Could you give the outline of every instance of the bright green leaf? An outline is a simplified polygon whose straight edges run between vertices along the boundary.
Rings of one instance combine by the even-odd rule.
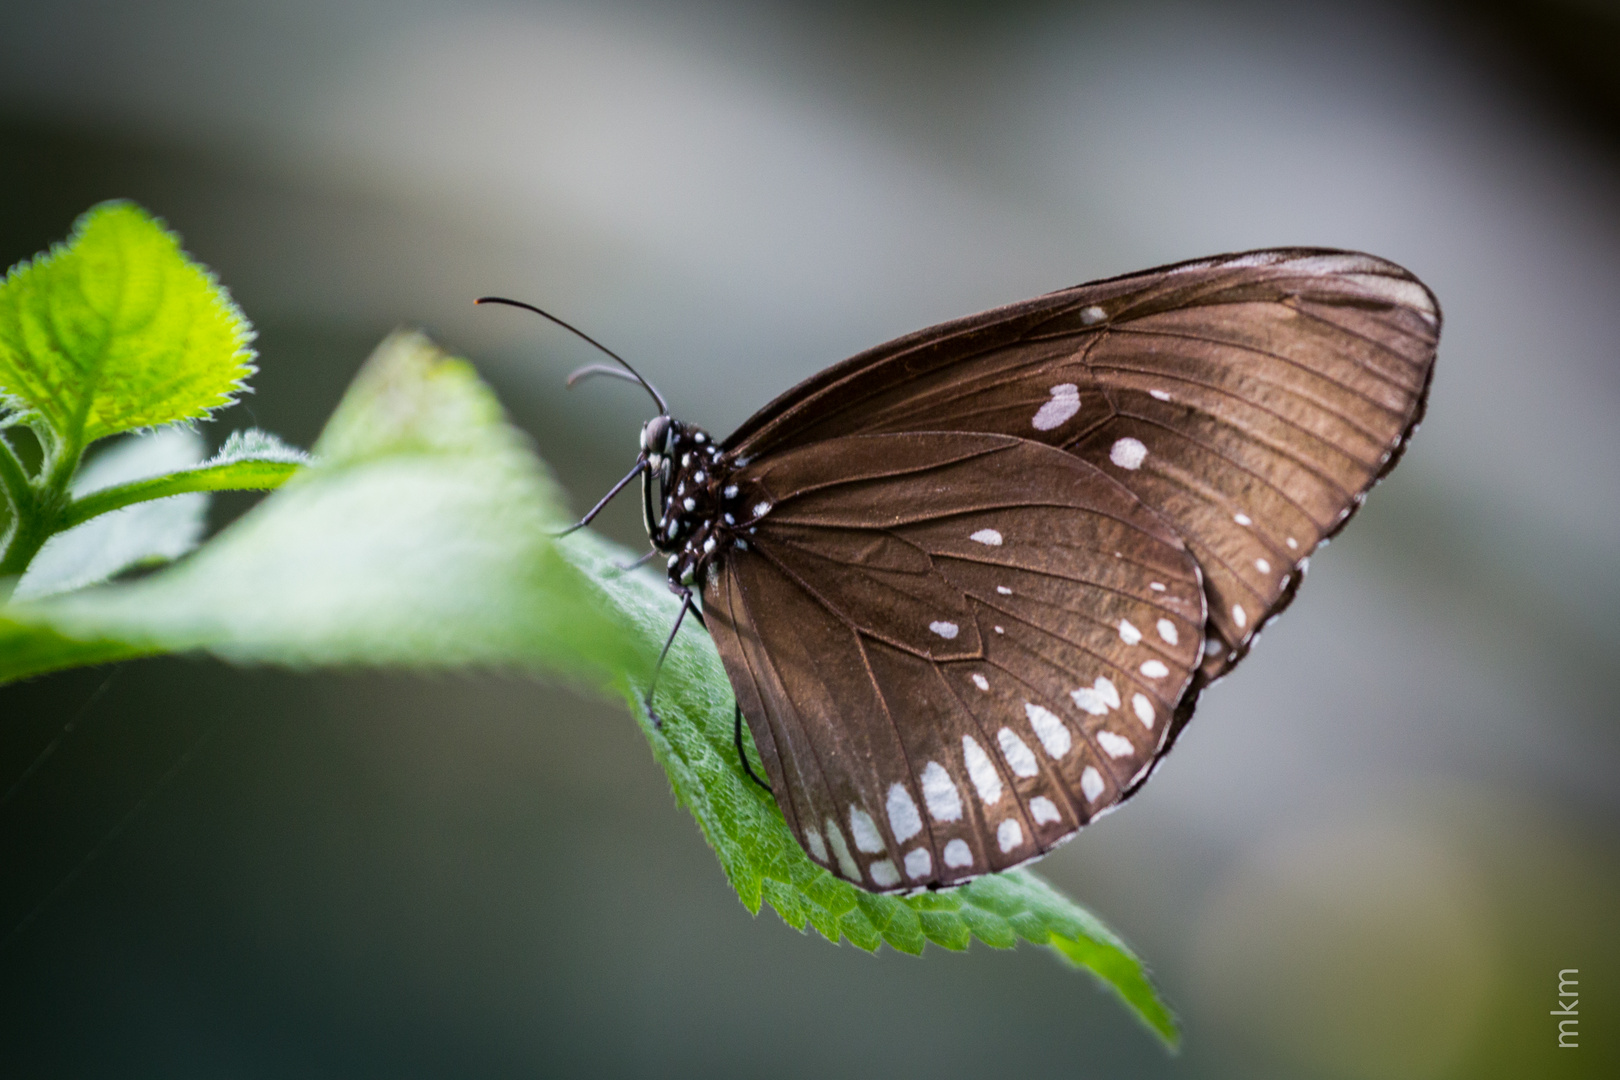
[[[249,324],[210,273],[183,254],[176,237],[134,205],[115,202],[96,207],[79,219],[68,242],[13,268],[0,286],[0,404],[22,416],[43,421],[61,443],[75,452],[97,439],[118,432],[201,418],[231,401],[252,372]]]

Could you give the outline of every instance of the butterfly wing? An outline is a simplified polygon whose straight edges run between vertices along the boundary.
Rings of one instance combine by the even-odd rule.
[[[744,544],[728,551],[706,579],[703,608],[784,816],[812,858],[866,889],[887,890],[948,885],[1036,858],[1123,798],[1143,779],[1168,739],[1171,718],[1200,664],[1205,608],[1199,566],[1172,529],[1121,484],[1079,457],[1025,439],[946,432],[841,437],[810,443],[744,466],[734,478],[761,513]]]
[[[1405,269],[1369,255],[1313,249],[1283,249],[1218,257],[1087,284],[915,333],[837,364],[785,394],[746,422],[725,444],[745,461],[847,435],[907,431],[965,431],[1013,435],[1062,448],[1093,464],[1137,495],[1184,540],[1203,570],[1210,614],[1199,686],[1224,673],[1244,655],[1258,628],[1290,602],[1313,549],[1343,525],[1375,481],[1393,466],[1424,409],[1441,320],[1433,295]],[[1197,693],[1194,687],[1177,722],[1184,724]]]

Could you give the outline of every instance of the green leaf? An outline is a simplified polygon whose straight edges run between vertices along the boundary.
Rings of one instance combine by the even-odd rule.
[[[230,402],[252,372],[249,324],[209,272],[185,256],[176,237],[134,205],[115,201],[96,207],[79,219],[68,242],[13,268],[0,285],[0,403],[25,419],[42,421],[72,453],[99,438],[119,432],[201,418]]]
[[[523,667],[607,689],[627,700],[679,800],[696,818],[739,896],[751,912],[768,902],[788,924],[873,951],[883,944],[915,955],[929,942],[957,951],[977,940],[1002,949],[1022,940],[1051,947],[1065,961],[1091,971],[1170,1046],[1177,1041],[1175,1022],[1132,952],[1094,916],[1024,870],[982,878],[960,889],[907,898],[869,895],[828,873],[804,855],[771,798],[744,777],[732,742],[733,697],[713,645],[699,629],[683,630],[658,681],[659,727],[640,706],[641,694],[679,603],[656,574],[618,571],[628,554],[583,530],[560,542],[552,536],[565,522],[556,489],[468,366],[442,356],[420,337],[402,335],[383,343],[315,445],[315,462],[185,561],[142,580],[0,609],[0,681],[52,667],[162,650],[201,649],[235,660],[296,664],[398,663],[420,668],[479,664]]]
[[[183,494],[170,498],[127,506],[53,535],[34,558],[12,594],[15,601],[37,598],[101,582],[130,567],[173,560],[195,548],[205,526],[207,495]],[[202,440],[194,431],[169,427],[147,435],[129,438],[101,452],[75,476],[73,494],[81,500],[153,481],[148,478],[195,464],[203,453]]]

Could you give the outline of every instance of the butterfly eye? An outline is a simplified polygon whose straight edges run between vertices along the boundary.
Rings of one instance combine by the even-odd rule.
[[[649,421],[642,429],[640,441],[641,449],[645,452],[650,452],[657,455],[668,455],[672,423],[668,415],[660,415]]]

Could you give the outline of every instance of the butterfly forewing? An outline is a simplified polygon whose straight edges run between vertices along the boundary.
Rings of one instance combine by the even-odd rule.
[[[744,460],[765,460],[793,448],[847,435],[907,431],[961,431],[1008,434],[1062,448],[1083,457],[1135,493],[1183,539],[1203,569],[1210,614],[1204,681],[1220,675],[1242,656],[1257,629],[1291,600],[1312,549],[1343,525],[1373,482],[1391,467],[1422,412],[1439,331],[1439,312],[1431,294],[1405,270],[1372,256],[1305,248],[1224,256],[1085,285],[912,334],[830,368],[766,407],[727,441]]]
[[[811,443],[743,468],[736,478],[763,509],[744,546],[728,552],[704,589],[705,612],[783,811],[811,857],[865,888],[885,890],[947,885],[1033,859],[1125,796],[1150,769],[1200,658],[1205,603],[1197,564],[1171,529],[1124,487],[1072,454],[1007,436],[936,433],[852,437]]]

